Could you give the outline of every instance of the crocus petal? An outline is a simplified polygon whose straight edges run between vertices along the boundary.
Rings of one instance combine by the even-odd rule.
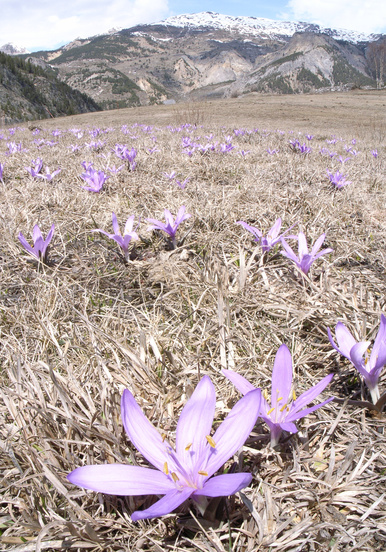
[[[282,430],[292,433],[297,433],[298,431],[298,430],[295,424],[291,422],[285,421],[287,422],[282,422],[278,424]]]
[[[281,399],[280,403],[283,404],[287,403],[290,395],[292,382],[292,361],[291,354],[288,348],[285,344],[282,344],[276,354],[273,368],[272,377],[271,406],[276,408],[277,400]]]
[[[223,369],[222,374],[230,380],[238,390],[238,391],[244,395],[250,391],[256,389],[248,380],[236,372],[229,370]]]
[[[101,493],[120,496],[129,496],[155,494],[165,494],[175,489],[175,485],[165,474],[160,471],[137,466],[118,464],[104,464],[79,467],[69,474],[67,478],[72,484]]]
[[[119,235],[120,235],[120,230],[116,215],[114,214],[116,213],[112,213],[112,224],[114,232],[114,234]]]
[[[38,225],[35,225],[33,229],[33,231],[32,235],[34,243],[36,243],[38,239],[43,240],[43,238],[40,229]]]
[[[382,314],[381,316],[380,327],[376,337],[374,343],[372,351],[370,358],[370,364],[372,368],[381,369],[386,363],[386,317]]]
[[[261,389],[255,389],[247,394],[239,400],[221,424],[213,436],[216,447],[208,449],[208,461],[205,469],[209,476],[215,473],[244,443],[255,425],[260,410],[261,396]]]
[[[320,257],[326,254],[331,253],[334,251],[332,248],[327,248],[321,251],[313,257],[313,262],[319,258]]]
[[[298,247],[299,259],[302,259],[303,256],[308,254],[308,248],[306,238],[303,232],[299,232],[298,239]]]
[[[330,374],[325,377],[319,382],[311,388],[299,396],[292,404],[292,409],[297,412],[301,410],[305,406],[316,398],[327,386],[333,378],[334,374]]]
[[[164,442],[160,434],[145,416],[130,391],[126,389],[123,393],[121,403],[121,412],[123,424],[130,439],[139,452],[153,465],[160,470],[163,470],[166,454]]]
[[[214,477],[210,479],[204,484],[203,488],[194,492],[193,497],[201,495],[211,497],[229,496],[234,494],[243,488],[249,485],[252,479],[252,475],[248,473],[235,473],[233,474],[225,474]]]
[[[21,243],[27,252],[28,252],[35,257],[37,257],[37,256],[34,250],[27,241],[23,234],[20,232],[18,236],[18,238]]]
[[[205,375],[200,381],[191,397],[184,407],[180,415],[176,430],[176,449],[177,455],[181,458],[185,457],[190,457],[191,450],[195,456],[202,457],[201,450],[207,443],[206,436],[210,435],[214,416],[216,399],[214,386],[209,377]],[[190,444],[190,450],[185,455],[185,448]],[[192,458],[193,463],[196,458]]]
[[[282,222],[280,216],[275,222],[269,232],[269,236],[273,239],[277,238],[277,237],[279,234],[281,227]]]
[[[45,242],[45,246],[47,247],[51,241],[54,233],[55,228],[55,224],[52,224],[51,228],[47,235]]]
[[[323,233],[316,241],[312,248],[311,253],[311,254],[314,258],[315,256],[319,250],[323,243],[325,239],[325,233]]]
[[[134,219],[134,214],[127,219],[124,230],[124,235],[129,234],[131,233],[133,229]]]
[[[332,337],[330,329],[328,327],[327,330],[329,340],[333,348],[335,349],[341,354],[350,360],[350,352],[352,348],[356,343],[356,341],[350,332],[342,322],[338,322],[335,329],[336,338],[338,342],[338,347],[335,343]]]
[[[134,512],[131,516],[132,521],[135,521],[143,519],[149,519],[165,515],[172,512],[174,510],[189,498],[194,491],[194,489],[190,487],[186,487],[181,490],[175,490],[171,491],[153,505],[146,510]]]
[[[255,241],[258,242],[262,236],[262,232],[257,228],[249,225],[245,222],[241,221],[237,221],[236,224],[240,224],[241,225],[248,231],[252,233],[255,237]]]
[[[308,408],[304,409],[299,412],[296,410],[292,412],[293,411],[290,411],[286,418],[287,421],[294,421],[302,418],[322,407],[334,399],[334,397],[331,397],[321,403],[318,404]]]
[[[175,226],[174,225],[174,222],[173,217],[169,210],[165,209],[164,211],[164,215],[166,223],[171,227]]]
[[[282,245],[285,250],[285,251],[281,253],[288,258],[293,261],[298,265],[300,264],[298,257],[296,255],[292,249],[285,240],[283,237],[281,240]]]
[[[360,373],[365,377],[367,376],[369,371],[367,362],[366,366],[363,360],[363,356],[371,344],[370,340],[365,342],[360,342],[354,345],[350,351],[350,355],[351,361]]]

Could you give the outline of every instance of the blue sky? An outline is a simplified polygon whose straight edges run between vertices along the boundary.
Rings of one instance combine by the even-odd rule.
[[[127,28],[140,23],[150,23],[159,21],[173,15],[210,11],[227,15],[263,17],[273,19],[314,22],[326,27],[350,29],[368,33],[386,33],[386,0],[232,0],[213,1],[171,0],[65,0],[0,0],[1,23],[0,28],[0,45],[10,42],[33,51],[41,49],[54,49],[79,37],[83,38],[107,32],[111,28]]]

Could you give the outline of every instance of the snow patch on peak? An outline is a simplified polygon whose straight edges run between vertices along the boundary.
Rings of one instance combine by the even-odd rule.
[[[344,40],[355,43],[365,41],[375,40],[381,35],[369,35],[355,31],[340,29],[333,29],[321,27],[319,25],[305,22],[281,21],[264,18],[241,16],[231,16],[210,12],[202,12],[194,14],[184,14],[170,17],[155,24],[167,26],[182,27],[199,30],[205,28],[212,28],[217,30],[234,31],[244,34],[256,36],[263,38],[271,38],[283,36],[289,37],[298,32],[305,32],[324,33],[335,39]]]

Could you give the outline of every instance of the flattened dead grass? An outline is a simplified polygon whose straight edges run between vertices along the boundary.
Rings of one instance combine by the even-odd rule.
[[[383,414],[363,406],[370,398],[351,366],[331,349],[325,329],[343,320],[358,338],[374,339],[385,304],[385,201],[386,197],[384,127],[380,116],[359,128],[356,108],[330,129],[330,110],[304,121],[291,110],[303,102],[331,103],[334,95],[284,98],[291,119],[273,113],[283,98],[266,98],[264,111],[246,113],[247,98],[214,104],[209,125],[174,132],[165,125],[182,115],[169,107],[116,112],[38,123],[45,139],[53,128],[84,127],[84,141],[90,141],[86,125],[117,128],[96,138],[107,142],[100,151],[70,152],[69,145],[78,141],[68,132],[56,139],[58,145],[37,150],[30,130],[18,130],[13,138],[30,151],[6,157],[6,140],[0,141],[0,162],[6,162],[0,198],[0,359],[1,363],[0,436],[2,496],[0,506],[1,549],[19,552],[50,550],[131,551],[335,551],[384,551],[386,540],[386,443]],[[284,437],[278,450],[270,450],[268,428],[259,421],[245,446],[226,467],[253,472],[253,484],[236,496],[212,501],[203,519],[190,505],[164,518],[133,524],[129,515],[136,509],[149,506],[155,497],[110,497],[75,488],[67,482],[66,475],[77,466],[98,463],[146,463],[124,435],[120,415],[121,390],[129,387],[151,422],[173,436],[179,414],[201,376],[208,373],[217,388],[217,424],[234,404],[239,395],[220,373],[222,366],[238,371],[258,386],[269,389],[274,356],[283,341],[291,348],[294,365],[294,385],[298,395],[332,371],[336,377],[322,396],[335,395],[338,399],[299,422],[299,434]],[[250,236],[235,221],[244,220],[266,232],[280,215],[285,229],[297,222],[312,243],[323,231],[335,253],[315,263],[309,277],[302,277],[276,249],[263,261]],[[138,169],[111,177],[101,195],[81,190],[81,160],[92,161],[98,170],[107,163],[103,157],[117,142],[138,148]],[[90,230],[100,227],[110,232],[112,210],[122,225],[131,213],[141,220],[139,243],[133,261],[125,264],[115,243]],[[180,248],[169,252],[162,237],[146,231],[146,217],[162,219],[164,207],[175,213],[182,204],[193,216],[179,228]],[[57,224],[48,266],[39,266],[22,252],[17,236],[20,230],[27,236],[37,222],[45,235],[53,222]],[[181,139],[185,135],[204,138],[222,142],[232,133],[234,145],[249,154],[181,154]],[[39,155],[51,169],[63,168],[52,183],[32,180],[23,168]],[[318,153],[323,146],[349,157],[343,147],[356,137],[359,154],[343,165]],[[289,151],[288,139],[313,134],[311,155],[303,157]],[[340,191],[332,191],[326,176],[326,168],[347,173],[352,184]],[[174,170],[189,181],[184,191],[169,183],[162,173]],[[126,136],[119,130],[122,124],[162,122],[166,124],[148,131],[136,126]],[[369,113],[378,112],[382,96],[368,93]],[[355,107],[359,96],[342,94],[339,101]],[[240,126],[261,131],[235,136],[233,130]],[[340,130],[337,144],[327,145],[325,139]],[[276,128],[292,129],[305,134],[279,134]],[[279,148],[279,155],[269,156],[266,148]],[[379,387],[386,392],[385,373]],[[229,105],[240,107],[229,116]],[[378,148],[377,160],[370,151]],[[112,154],[111,163],[120,164]]]

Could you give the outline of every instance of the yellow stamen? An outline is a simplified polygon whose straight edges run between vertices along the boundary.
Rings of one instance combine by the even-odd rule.
[[[172,472],[171,475],[174,482],[180,481],[179,480],[179,479],[176,473],[174,472]]]
[[[189,451],[192,445],[192,443],[190,443],[185,447],[185,451]]]
[[[283,404],[285,405],[280,409],[280,412],[283,412],[287,407],[287,403]]]
[[[167,475],[168,475],[169,471],[167,462],[165,462],[163,468],[163,472]]]
[[[216,443],[215,442],[211,436],[206,436],[206,438],[209,444],[212,448],[215,448],[216,447]]]
[[[204,476],[208,476],[208,473],[205,471],[200,470],[199,472],[198,470],[198,474]]]
[[[265,400],[268,400],[268,393],[267,389],[264,389],[263,394],[263,398],[264,396]]]
[[[281,402],[279,401],[283,400],[283,397],[279,397],[277,400],[277,402]]]
[[[164,432],[162,435],[161,433],[162,441],[163,442],[164,442],[167,436]]]
[[[293,401],[297,401],[295,400],[297,399],[295,391],[293,390],[292,394],[293,396]]]
[[[270,415],[275,409],[275,407],[271,408],[267,413],[267,415]]]

